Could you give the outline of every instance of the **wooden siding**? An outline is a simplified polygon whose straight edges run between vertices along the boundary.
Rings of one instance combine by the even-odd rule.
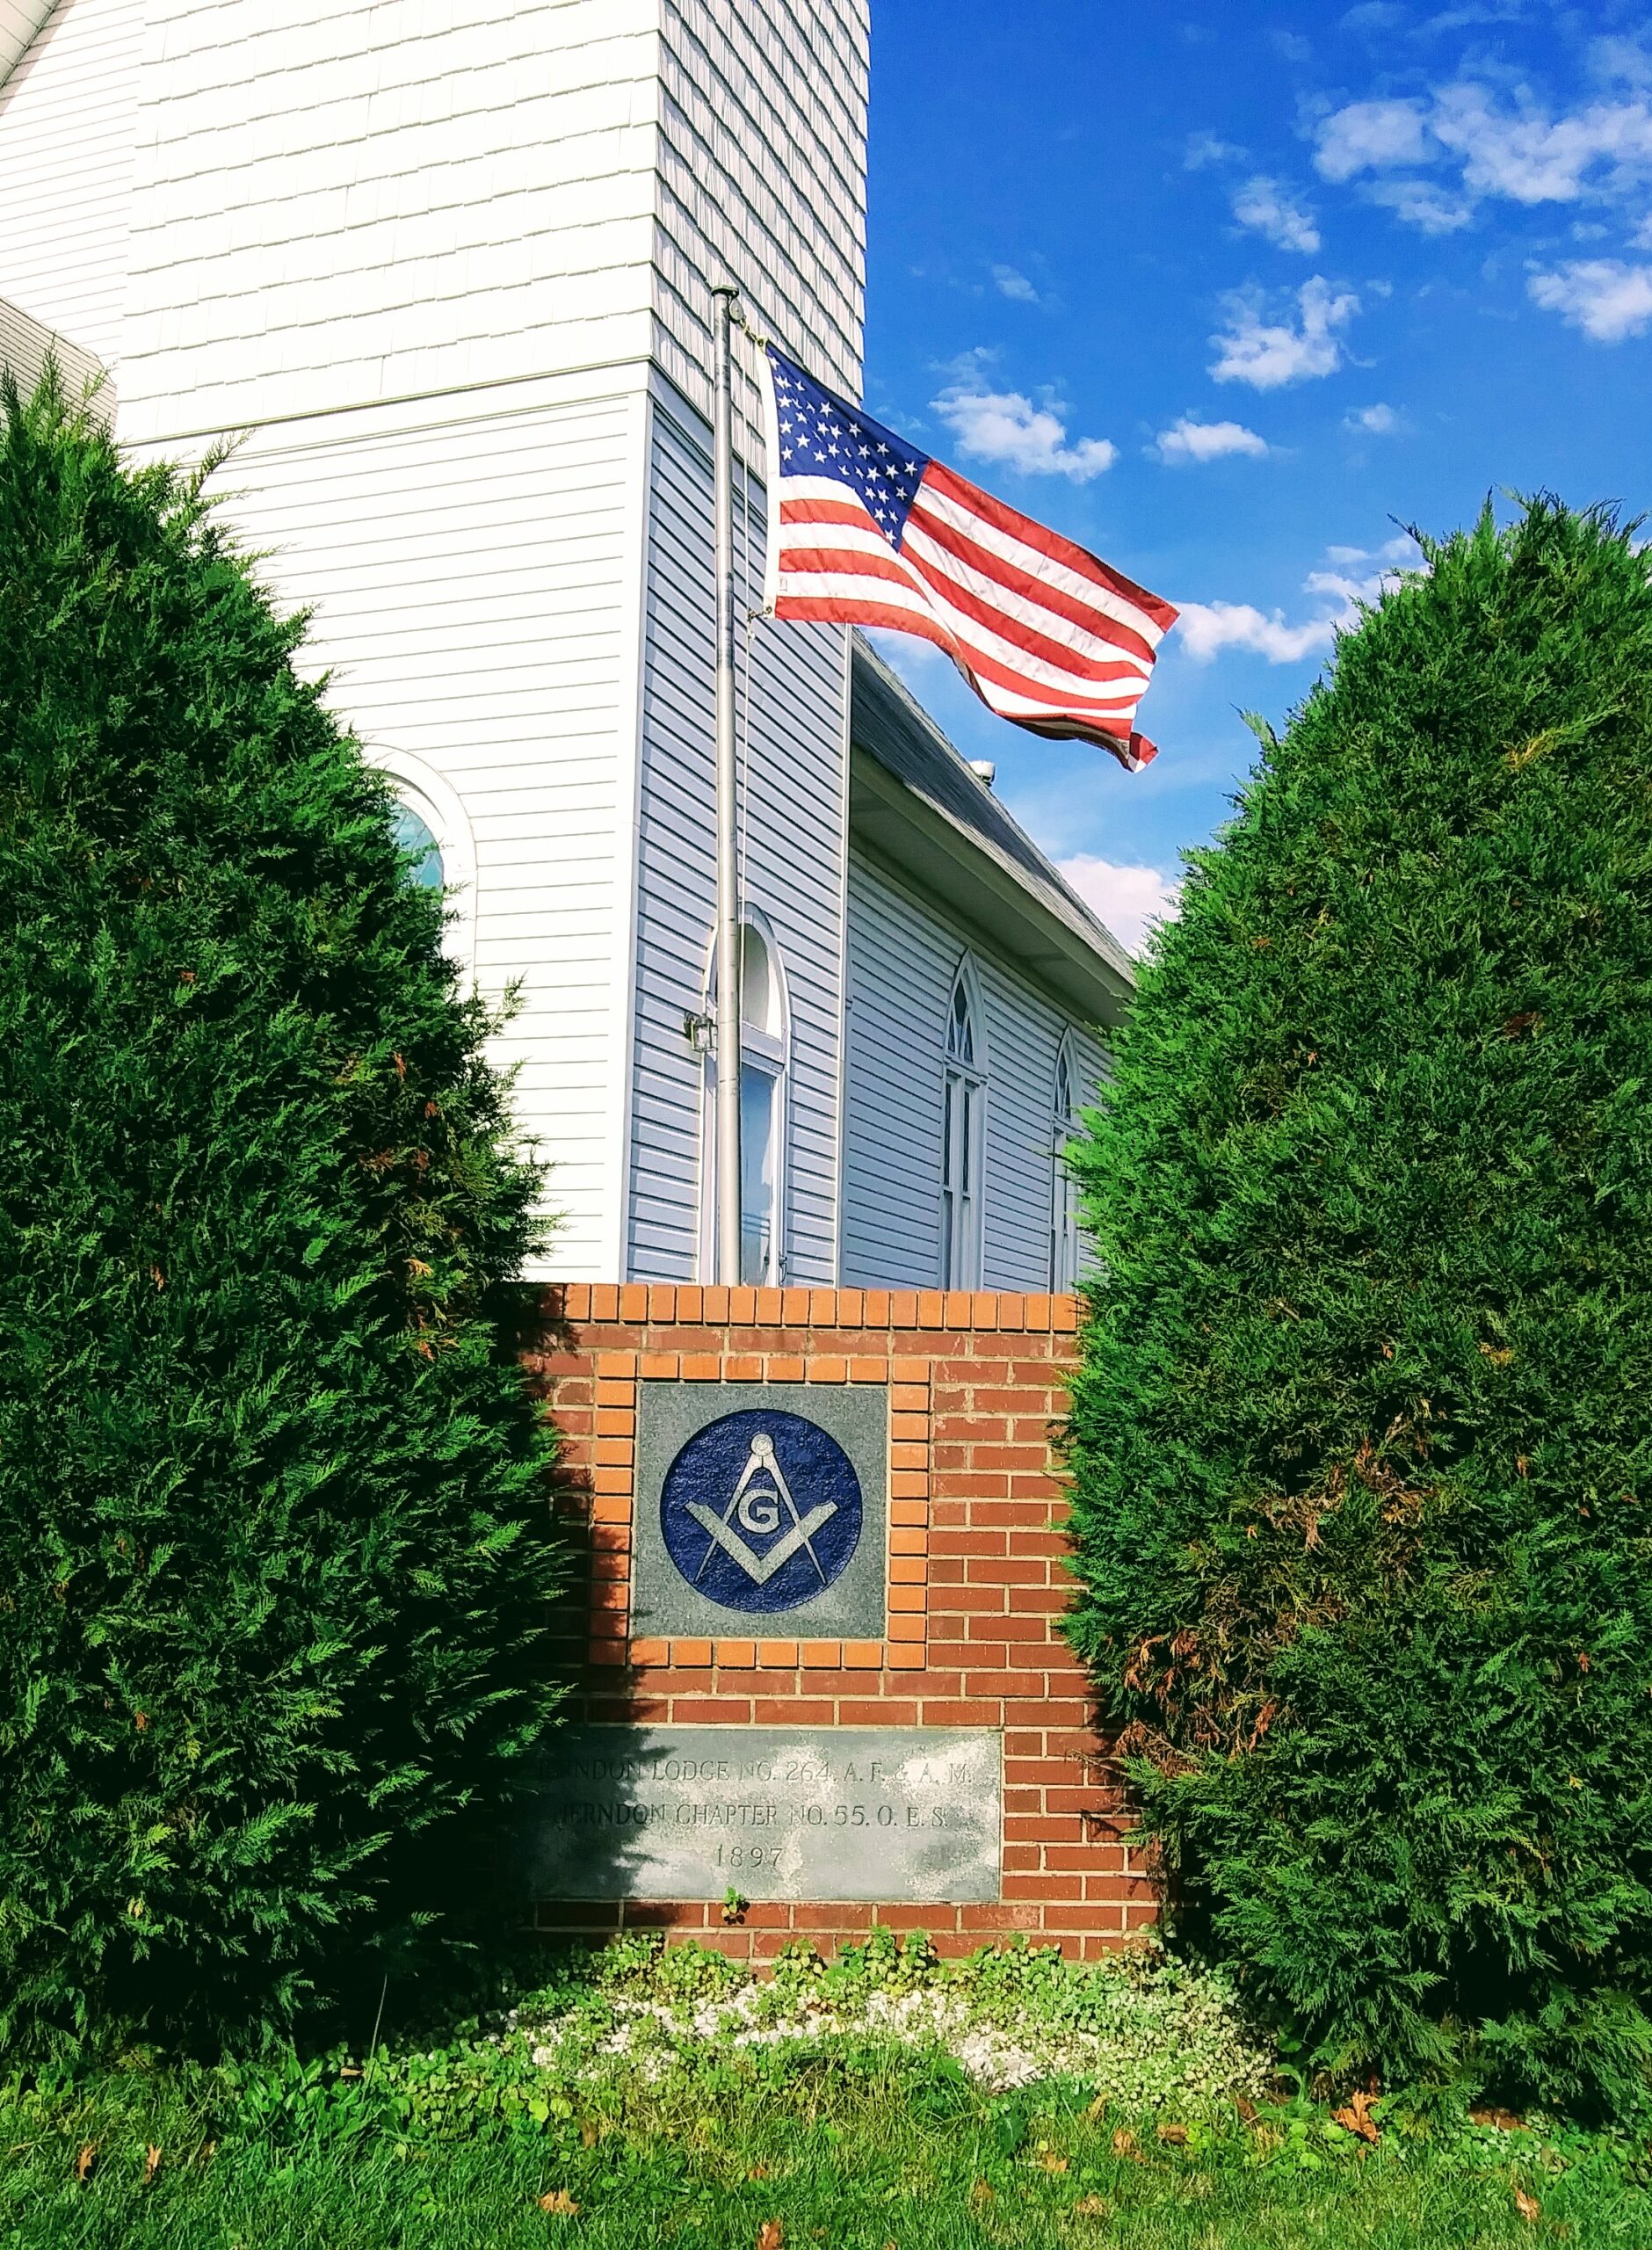
[[[123,418],[145,439],[644,358],[650,345],[659,36],[657,0],[582,0],[550,6],[489,0],[146,0],[149,19],[134,219]]]
[[[66,0],[70,15],[122,8],[148,15],[132,214],[122,417],[144,439],[652,356],[702,405],[713,272],[731,271],[763,318],[839,385],[859,385],[865,197],[866,0],[753,0],[736,12],[709,0]]]
[[[133,171],[144,0],[60,0],[0,88],[0,294],[43,325],[65,336],[117,374],[127,258],[127,221]],[[0,47],[45,11],[0,0]]]
[[[635,686],[644,395],[535,402],[505,391],[467,420],[375,413],[286,426],[247,446],[220,475],[228,515],[270,558],[261,570],[283,604],[315,606],[306,667],[333,671],[330,697],[370,749],[411,754],[453,784],[468,812],[477,860],[474,956],[482,989],[496,997],[519,981],[520,1009],[497,1042],[498,1059],[517,1070],[517,1113],[554,1164],[547,1201],[562,1219],[547,1271],[600,1280],[618,1274],[635,755]]]
[[[746,0],[735,10],[721,0],[663,0],[662,42],[656,358],[698,410],[709,414],[710,279],[724,273],[740,285],[760,327],[836,388],[859,396],[863,336],[869,0]]]
[[[52,11],[53,0],[0,0],[0,88],[4,84]]]
[[[983,1288],[1043,1290],[1049,1287],[1054,1136],[1051,1107],[1057,1049],[1071,1021],[1056,1003],[994,954],[983,936],[851,846],[849,865],[849,976],[842,1281],[845,1287],[935,1287],[940,1280],[941,1079],[946,1012],[959,959],[967,949],[977,968],[986,1047]],[[1083,1102],[1099,1080],[1101,1052],[1089,1029],[1075,1027],[1075,1085]]]
[[[643,700],[628,1276],[691,1281],[698,1276],[703,1063],[683,1034],[684,1013],[701,1009],[715,897],[711,470],[704,427],[664,390],[654,417]],[[786,1280],[825,1284],[835,1279],[837,1230],[838,1062],[842,992],[846,657],[841,628],[762,623],[749,643],[752,661],[740,704],[747,759],[745,896],[767,918],[781,954],[792,1013],[786,1185]],[[753,599],[761,582],[762,494],[752,487],[744,593]]]

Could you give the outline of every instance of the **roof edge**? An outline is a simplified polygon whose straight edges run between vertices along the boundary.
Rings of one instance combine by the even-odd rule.
[[[980,778],[886,661],[858,632],[852,635],[853,664],[862,685],[918,738],[924,761],[935,761],[934,787],[927,787],[910,758],[891,755],[891,744],[879,745],[875,729],[863,724],[853,731],[853,747],[894,784],[872,789],[887,817],[904,800],[923,812],[915,817],[931,856],[938,846],[967,880],[985,882],[998,911],[1006,901],[1006,889],[1019,896],[1024,912],[1051,938],[1059,931],[1059,949],[1111,1003],[1097,1012],[1098,1020],[1113,1019],[1135,987],[1134,964],[1124,948]],[[892,855],[885,838],[882,855]]]

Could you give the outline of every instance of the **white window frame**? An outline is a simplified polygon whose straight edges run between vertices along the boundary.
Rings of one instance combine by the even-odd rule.
[[[1078,1187],[1066,1160],[1066,1148],[1078,1131],[1078,1117],[1074,1092],[1076,1054],[1071,1030],[1064,1032],[1058,1044],[1052,1081],[1052,1170],[1050,1288],[1054,1294],[1069,1294],[1077,1288],[1079,1269]]]
[[[785,1281],[789,1240],[788,1220],[792,1023],[788,982],[781,953],[768,917],[750,905],[742,913],[742,927],[753,929],[766,948],[771,983],[771,1028],[764,1030],[743,1020],[741,1037],[742,1074],[750,1070],[763,1073],[775,1086],[771,1106],[772,1214],[767,1270],[755,1286],[779,1286]],[[717,1187],[715,1025],[718,976],[717,952],[714,935],[707,949],[702,1018],[711,1035],[702,1072],[699,1270],[703,1279],[715,1275]],[[743,1138],[742,1160],[747,1159]]]
[[[942,1042],[942,1074],[939,1240],[940,1287],[950,1289],[974,1290],[982,1288],[984,1259],[986,1113],[989,1078],[984,1011],[977,971],[967,953],[960,961],[950,986]],[[966,1057],[955,1048],[953,1034],[961,997],[966,1013],[971,1053]]]
[[[442,860],[446,920],[444,932],[444,949],[467,983],[475,976],[477,856],[474,831],[463,802],[451,783],[422,758],[395,747],[366,748],[365,760],[390,777],[395,795],[424,822],[436,841]]]

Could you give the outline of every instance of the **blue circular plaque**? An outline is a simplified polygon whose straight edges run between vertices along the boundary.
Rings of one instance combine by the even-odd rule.
[[[676,1569],[693,1589],[721,1607],[744,1612],[779,1612],[798,1608],[825,1591],[847,1566],[862,1533],[863,1503],[859,1482],[846,1452],[827,1431],[802,1417],[782,1410],[740,1411],[714,1421],[686,1440],[665,1474],[660,1502],[663,1538]]]

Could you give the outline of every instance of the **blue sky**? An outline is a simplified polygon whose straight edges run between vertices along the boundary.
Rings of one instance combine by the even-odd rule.
[[[1311,684],[1354,593],[1408,557],[1405,525],[1441,533],[1473,516],[1488,493],[1551,489],[1569,501],[1646,505],[1652,330],[1652,7],[1598,0],[1587,11],[1504,0],[1461,4],[1119,6],[1087,0],[874,0],[866,404],[873,413],[1184,607],[1141,714],[1162,755],[1134,777],[1091,748],[1044,743],[991,717],[923,643],[885,644],[967,756],[996,760],[999,794],[1127,939],[1177,872],[1178,851],[1213,834],[1251,758],[1241,709],[1280,720]]]

